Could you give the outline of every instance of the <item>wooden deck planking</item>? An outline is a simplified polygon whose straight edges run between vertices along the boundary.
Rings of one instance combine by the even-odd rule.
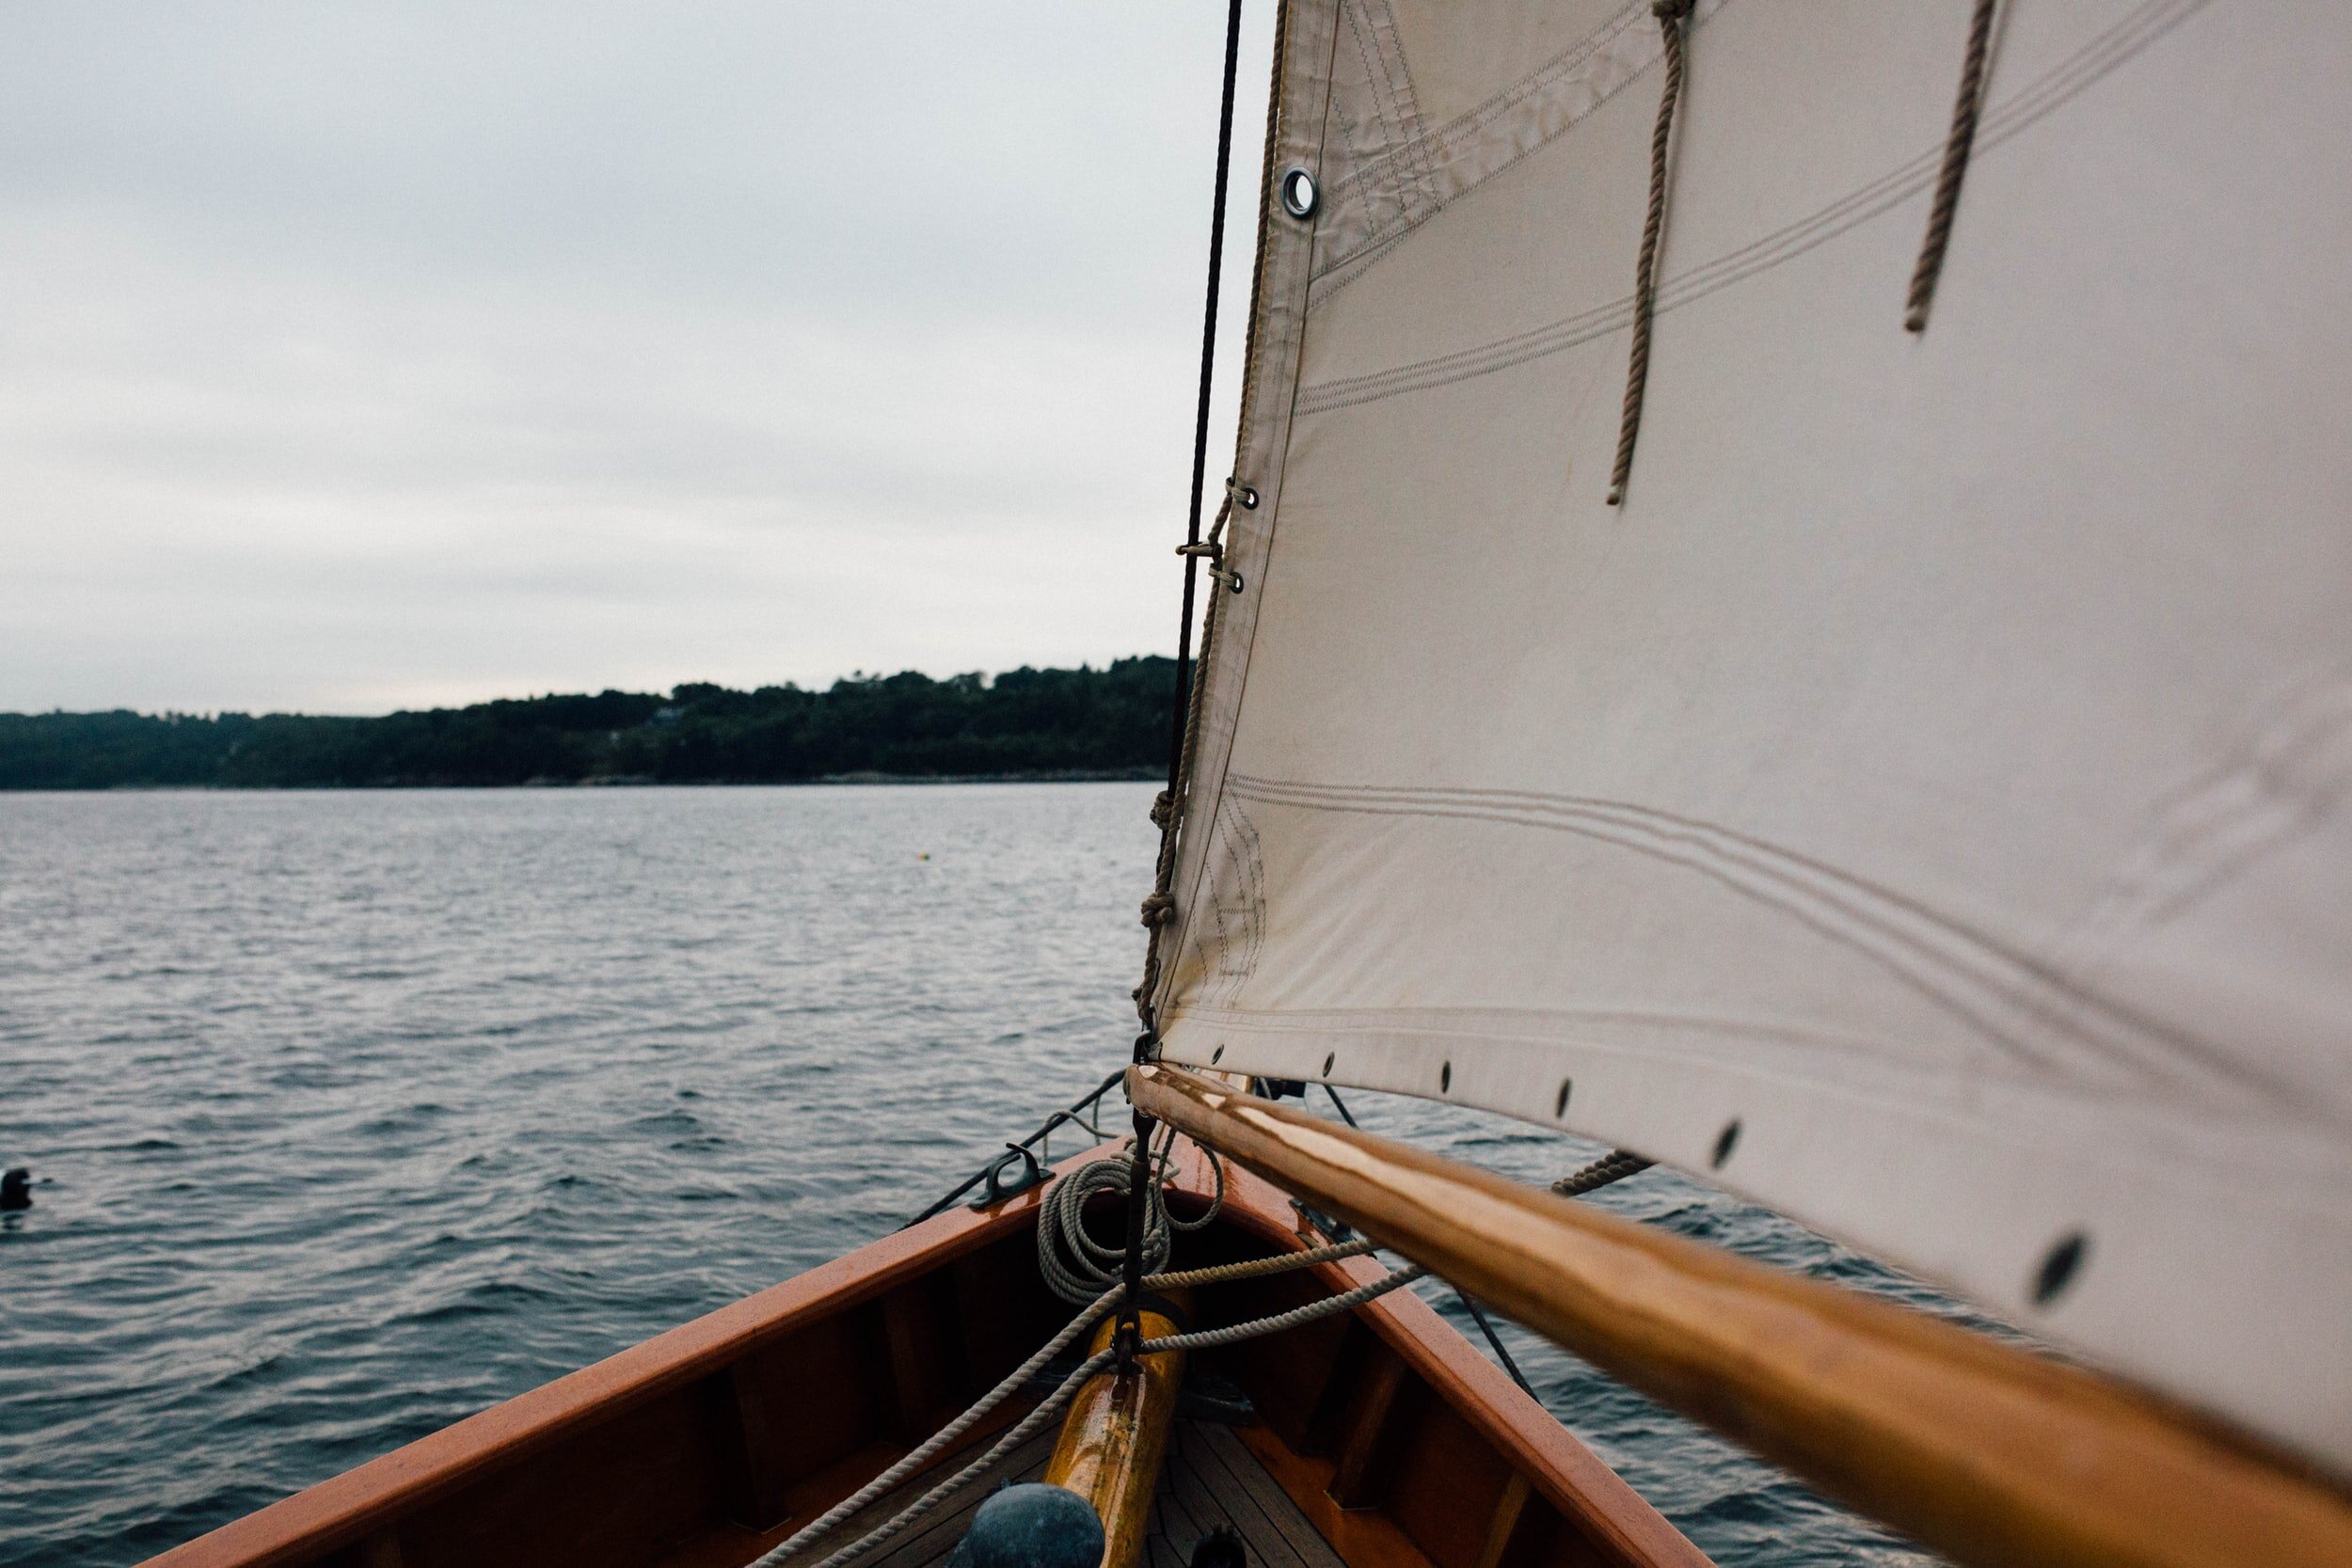
[[[1213,1528],[1227,1525],[1243,1540],[1250,1568],[1346,1568],[1344,1563],[1228,1428],[1204,1422],[1180,1422],[1173,1434],[1156,1501],[1152,1540],[1163,1544],[1171,1568],[1183,1568],[1196,1541]],[[1162,1551],[1153,1550],[1153,1568],[1161,1568]]]
[[[1229,1427],[1200,1425],[1190,1435],[1197,1444],[1204,1485],[1224,1502],[1232,1525],[1250,1545],[1253,1568],[1346,1568],[1345,1562],[1257,1458]],[[1287,1559],[1276,1551],[1277,1542]]]
[[[1058,1433],[1051,1427],[1034,1436],[957,1497],[922,1520],[879,1555],[865,1560],[860,1568],[927,1568],[943,1561],[961,1539],[976,1511],[1004,1482],[1041,1481]],[[856,1539],[859,1533],[881,1525],[961,1465],[951,1460],[949,1465],[911,1479],[850,1522],[828,1547],[829,1551]]]

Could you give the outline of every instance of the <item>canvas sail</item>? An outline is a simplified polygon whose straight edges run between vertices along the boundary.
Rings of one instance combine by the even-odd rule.
[[[1928,330],[1902,319],[1971,22],[1968,4],[1703,2],[1688,28],[1645,412],[1625,505],[1608,505],[1662,68],[1650,0],[1289,0],[1280,33],[1271,176],[1308,171],[1317,200],[1303,219],[1268,203],[1236,474],[1258,504],[1235,509],[1155,1007],[1168,1060],[1441,1098],[1602,1138],[1685,1166],[1947,1284],[2092,1358],[2352,1474],[2352,10],[2313,0],[2245,9],[2199,0],[2012,0],[1998,20],[1981,122]]]

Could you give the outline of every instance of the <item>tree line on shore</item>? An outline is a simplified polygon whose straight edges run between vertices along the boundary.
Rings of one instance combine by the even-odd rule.
[[[1145,656],[1076,670],[1017,670],[998,674],[852,676],[819,691],[789,685],[741,691],[702,682],[680,686],[666,695],[607,690],[594,695],[549,695],[365,719],[284,714],[145,715],[132,712],[0,714],[0,789],[467,786],[612,783],[754,784],[868,777],[1155,777],[1168,765],[1174,661]]]

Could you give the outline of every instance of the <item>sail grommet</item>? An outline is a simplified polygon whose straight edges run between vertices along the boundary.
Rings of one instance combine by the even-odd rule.
[[[2067,1291],[2077,1274],[2089,1249],[2089,1238],[2082,1230],[2073,1230],[2055,1243],[2045,1255],[2036,1273],[2032,1291],[2033,1304],[2038,1307],[2049,1307]]]
[[[1562,1079],[1555,1101],[1555,1117],[1564,1117],[1570,1100],[1573,1085],[1573,1079]]]
[[[1327,1053],[1322,1069],[1321,1076],[1327,1079],[1331,1075],[1336,1060],[1336,1053]]]
[[[1294,166],[1284,172],[1279,185],[1279,198],[1284,211],[1292,217],[1302,221],[1312,217],[1319,205],[1319,187],[1312,171],[1302,166]]]
[[[1229,499],[1245,510],[1256,510],[1260,503],[1259,493],[1255,487],[1233,478],[1229,478],[1226,486]]]
[[[1736,1149],[1741,1132],[1741,1121],[1735,1117],[1723,1128],[1714,1144],[1711,1158],[1711,1166],[1720,1169],[1725,1164]]]

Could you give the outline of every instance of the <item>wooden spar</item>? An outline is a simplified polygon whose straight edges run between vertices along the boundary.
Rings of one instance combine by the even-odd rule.
[[[1279,1105],[1171,1066],[1131,1068],[1127,1090],[1136,1107],[1344,1220],[1601,1368],[1960,1561],[1993,1568],[2096,1564],[2175,1568],[2352,1562],[2352,1502],[2325,1484],[2148,1397],[2108,1380],[1851,1292],[1778,1273],[1446,1159]]]
[[[1136,1568],[1149,1529],[1152,1499],[1184,1374],[1183,1352],[1141,1356],[1138,1370],[1122,1374],[1115,1370],[1095,1376],[1076,1394],[1045,1474],[1046,1482],[1074,1491],[1092,1505],[1104,1528],[1105,1545],[1102,1568]],[[1182,1331],[1168,1316],[1146,1307],[1140,1313],[1142,1336],[1148,1340]],[[1105,1321],[1095,1333],[1091,1349],[1096,1354],[1109,1347],[1118,1326],[1116,1317]],[[1182,1311],[1190,1304],[1179,1299],[1170,1303]]]

